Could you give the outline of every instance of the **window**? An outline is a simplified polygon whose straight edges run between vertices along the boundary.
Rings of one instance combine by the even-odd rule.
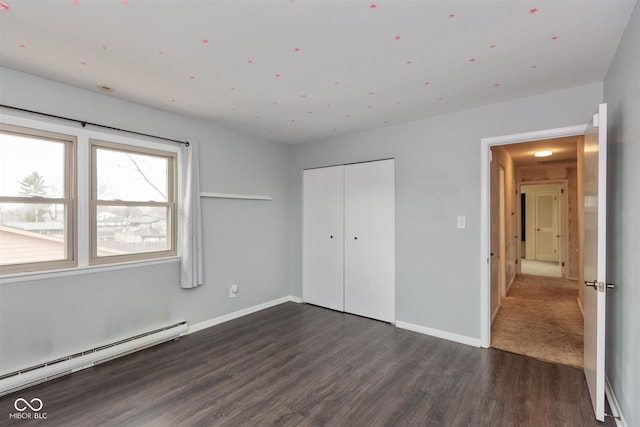
[[[176,255],[176,153],[137,147],[95,140],[90,140],[91,159],[90,163],[91,181],[90,214],[90,262],[94,264],[118,261],[127,261]]]
[[[8,125],[0,124],[0,199],[0,274],[77,266],[77,246],[75,228],[76,207],[75,202],[75,166],[76,138],[72,136]]]
[[[178,170],[179,148],[82,129],[18,118],[9,118],[9,123],[0,123],[0,276],[89,267],[99,265],[173,257],[177,255],[178,231]]]

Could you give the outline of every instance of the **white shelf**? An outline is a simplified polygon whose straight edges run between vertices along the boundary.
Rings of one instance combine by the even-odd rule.
[[[254,200],[272,200],[272,198],[268,196],[262,195],[235,194],[231,193],[221,193],[201,192],[200,195],[201,197],[216,198],[235,199]]]

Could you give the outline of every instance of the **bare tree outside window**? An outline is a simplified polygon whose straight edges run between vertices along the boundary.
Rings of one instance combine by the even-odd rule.
[[[175,153],[143,148],[137,148],[109,142],[90,140],[93,178],[91,218],[92,224],[91,263],[101,263],[148,258],[175,254],[175,233],[176,215],[175,186],[176,182],[175,167],[176,158]]]

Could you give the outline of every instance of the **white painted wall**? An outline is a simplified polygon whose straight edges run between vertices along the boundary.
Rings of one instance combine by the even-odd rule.
[[[105,273],[95,272],[53,279],[0,283],[0,374],[83,350],[178,320],[197,323],[288,295],[288,155],[287,147],[243,135],[203,122],[121,101],[105,95],[78,89],[0,67],[0,103],[178,139],[190,139],[200,142],[201,191],[269,195],[274,201],[255,201],[220,199],[203,199],[205,285],[192,291],[179,288],[179,265],[177,261],[167,264],[131,268]],[[228,299],[228,287],[231,282],[238,283],[240,290],[236,298]],[[0,120],[8,111],[1,110]]]
[[[614,393],[619,403],[628,426],[640,426],[640,368],[639,364],[640,344],[640,334],[637,329],[640,324],[640,209],[640,169],[638,165],[640,158],[640,50],[640,5],[637,4],[604,82],[604,98],[608,105],[609,116],[608,149],[608,212],[607,281],[616,284],[616,289],[607,294],[607,339],[606,372]]]
[[[602,98],[602,83],[595,83],[579,87],[434,117],[399,125],[370,130],[294,147],[290,170],[291,200],[290,222],[291,294],[301,296],[301,220],[302,170],[306,168],[394,157],[396,164],[396,320],[480,340],[480,138],[585,124]],[[467,229],[456,229],[457,215],[467,215]]]

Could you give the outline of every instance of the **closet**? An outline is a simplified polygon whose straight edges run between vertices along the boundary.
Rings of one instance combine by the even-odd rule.
[[[395,174],[394,159],[304,170],[303,175],[303,300],[308,303],[390,322],[395,322]]]

